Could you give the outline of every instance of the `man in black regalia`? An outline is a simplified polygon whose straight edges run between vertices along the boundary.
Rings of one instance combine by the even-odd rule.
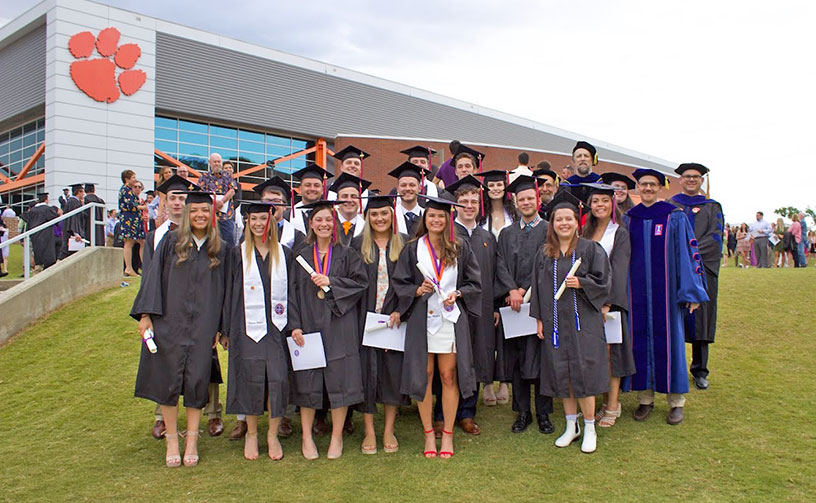
[[[34,254],[34,262],[36,266],[42,266],[43,269],[48,268],[56,262],[56,250],[53,226],[36,233],[31,236],[31,241]],[[38,201],[26,214],[24,218],[29,230],[52,220],[58,217],[58,213],[56,208],[48,205],[48,193],[37,193]]]
[[[88,217],[87,222],[86,237],[87,235],[89,240],[92,232],[95,236],[95,246],[105,246],[105,232],[104,225],[98,225],[105,222],[105,208],[98,207],[91,210],[87,213]],[[86,183],[84,187],[85,195],[84,204],[93,203],[98,203],[105,204],[105,201],[95,194],[95,183]],[[91,229],[90,211],[94,212],[95,220],[94,229]]]
[[[78,241],[83,240],[87,240],[87,236],[86,232],[88,227],[87,222],[88,217],[87,212],[83,211],[69,217],[63,221],[63,228],[62,245],[59,257],[60,260],[64,259],[76,252],[68,250],[68,241],[72,239]],[[79,183],[71,185],[71,189],[72,195],[68,198],[64,212],[66,214],[82,206],[85,197],[84,184]]]

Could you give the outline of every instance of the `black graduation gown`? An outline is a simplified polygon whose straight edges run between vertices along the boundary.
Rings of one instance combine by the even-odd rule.
[[[599,244],[579,237],[576,253],[576,260],[580,257],[582,262],[576,274],[581,284],[581,289],[566,289],[558,302],[558,320],[559,348],[555,348],[552,340],[553,326],[553,259],[545,257],[542,250],[536,254],[534,267],[530,315],[543,323],[544,341],[539,340],[539,348],[541,353],[539,393],[546,396],[566,398],[570,396],[570,384],[575,398],[587,397],[609,391],[609,363],[601,309],[609,294],[610,282],[609,264],[606,254]],[[571,255],[558,258],[557,288],[564,280],[571,266]],[[580,323],[580,331],[576,330],[575,309],[575,299]]]
[[[285,336],[272,322],[271,312],[269,254],[263,259],[256,249],[252,266],[259,269],[263,285],[268,333],[257,343],[246,334],[244,302],[244,266],[240,244],[229,251],[228,266],[221,334],[229,337],[229,360],[226,410],[227,414],[263,415],[268,397],[270,407],[269,412],[271,417],[283,417],[289,398],[289,382],[290,366]],[[287,266],[287,276],[291,278],[293,255],[290,248],[283,246],[283,259]]]
[[[90,229],[91,225],[90,218],[90,213],[86,213],[86,235],[90,241],[91,230],[95,233],[95,246],[105,246],[105,229],[104,225],[95,225],[95,229]],[[105,208],[93,208],[96,223],[105,223]],[[92,203],[98,203],[105,204],[105,201],[103,200],[95,194],[86,194],[84,201],[85,204]]]
[[[617,377],[624,377],[633,375],[636,371],[632,348],[631,336],[629,326],[629,300],[628,281],[629,261],[631,250],[631,245],[628,232],[623,226],[619,226],[615,233],[613,248],[609,258],[611,279],[610,292],[604,304],[611,305],[610,311],[619,312],[621,316],[622,336],[622,343],[608,345],[611,365],[611,375]]]
[[[359,253],[338,243],[333,246],[331,267],[329,271],[330,291],[323,300],[317,297],[318,288],[300,265],[296,265],[292,274],[295,290],[289,298],[289,318],[291,330],[302,329],[304,333],[321,332],[327,364],[325,368],[294,371],[292,378],[291,402],[299,406],[319,409],[324,406],[324,388],[328,395],[329,408],[333,409],[360,403],[363,399],[363,390],[359,349],[359,302],[367,287],[367,277]],[[299,254],[315,269],[312,244],[301,248]]]
[[[291,247],[285,244],[283,245],[288,247],[292,250],[294,254],[297,254],[305,242],[306,238],[305,234],[298,230],[294,228],[294,233],[295,237]],[[281,226],[278,226],[278,238],[280,242],[283,230]],[[243,242],[243,236],[240,241]]]
[[[545,242],[549,223],[542,221],[529,231],[524,231],[518,222],[502,230],[499,236],[497,248],[496,273],[494,283],[494,295],[503,303],[510,290],[520,288],[529,289],[532,283],[533,262],[539,249]],[[504,339],[503,331],[497,353],[497,379],[505,381],[511,380],[515,367],[520,367],[522,379],[539,379],[539,358],[538,339],[535,335]]]
[[[31,242],[34,254],[34,259],[35,265],[42,265],[46,268],[52,265],[56,262],[56,245],[53,226],[36,233],[31,236]],[[50,221],[58,217],[58,213],[56,209],[46,204],[36,205],[27,212],[25,219],[29,230],[38,226]]]
[[[376,254],[374,263],[368,264],[362,262],[367,274],[368,287],[361,299],[359,334],[360,354],[364,395],[364,400],[356,407],[360,412],[373,414],[377,412],[376,404],[393,405],[410,405],[410,399],[400,392],[403,352],[362,346],[362,340],[366,314],[375,311],[377,287],[377,272],[379,265],[379,255]],[[389,284],[381,311],[382,314],[389,314],[398,310],[398,301],[391,280],[397,263],[388,260],[391,244],[390,240],[386,249],[386,255]],[[351,241],[351,248],[360,253],[362,241],[362,234]],[[407,242],[407,236],[403,236],[403,242]]]
[[[357,223],[351,225],[347,234],[343,230],[342,223],[338,222],[338,227],[337,234],[338,242],[346,246],[350,246],[355,236],[354,236]]]
[[[401,392],[418,401],[424,400],[427,386],[427,299],[432,293],[416,298],[416,290],[424,280],[422,275],[417,268],[417,247],[420,241],[415,240],[408,243],[402,251],[392,278],[392,286],[397,294],[401,319],[407,323],[405,347],[401,381]],[[455,325],[456,357],[459,389],[462,398],[469,398],[477,388],[468,318],[479,314],[481,307],[481,280],[479,266],[468,241],[460,240],[460,249],[457,267],[458,274],[456,284],[462,295],[457,303],[461,313]]]
[[[493,279],[495,275],[496,253],[496,241],[494,235],[477,225],[470,236],[464,227],[457,223],[456,228],[459,238],[468,241],[475,256],[481,273],[481,290],[482,294],[481,305],[477,316],[469,315],[469,320],[476,378],[477,382],[484,383],[492,383],[494,379],[494,373],[496,362],[496,332],[493,321],[494,306]]]
[[[68,250],[68,242],[69,238],[75,235],[80,235],[83,239],[87,239],[86,231],[88,226],[88,213],[84,211],[63,220],[63,227],[62,244],[59,256],[60,261],[76,252]],[[72,196],[67,200],[65,214],[76,209],[82,207],[82,203],[76,197]]]
[[[711,343],[715,340],[717,312],[718,280],[720,265],[722,257],[724,221],[722,207],[717,201],[708,199],[701,195],[692,197],[678,194],[669,201],[682,209],[688,218],[692,226],[705,273],[705,287],[710,301],[704,303],[693,313],[685,313],[685,336],[686,342],[702,341]]]
[[[208,403],[208,388],[215,366],[213,343],[220,328],[225,288],[227,251],[224,246],[219,253],[220,264],[211,270],[205,242],[199,251],[195,245],[190,248],[187,260],[178,265],[174,248],[177,241],[176,230],[166,234],[152,258],[150,267],[144,272],[140,289],[130,313],[133,318],[139,320],[142,314],[151,314],[158,352],[152,355],[143,343],[136,383],[135,396],[148,399],[163,405],[176,405],[179,394],[184,395],[184,407],[202,408]]]

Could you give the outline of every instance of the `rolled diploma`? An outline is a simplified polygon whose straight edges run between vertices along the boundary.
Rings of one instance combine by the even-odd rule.
[[[152,329],[146,329],[143,335],[143,339],[150,353],[157,353],[157,347],[153,339],[154,333]]]
[[[528,303],[530,302],[532,290],[532,286],[530,286],[525,293],[523,297],[523,303]]]
[[[434,285],[434,289],[439,296],[443,300],[447,298],[447,297],[441,290],[437,283],[431,279],[435,276],[429,271],[425,268],[423,264],[417,261],[417,266],[418,270],[422,273],[425,278],[430,281]]]
[[[581,258],[578,258],[573,265],[569,271],[567,277],[573,276],[578,269],[581,264]],[[554,297],[556,301],[560,299],[566,287],[566,279],[561,284]]]
[[[369,333],[388,328],[390,328],[387,323],[388,322],[381,321],[383,322],[378,322],[378,324],[365,329],[364,332]]]
[[[310,276],[316,274],[315,270],[308,263],[302,256],[298,255],[295,259]],[[329,293],[330,287],[328,286],[322,286],[321,288],[325,293]]]

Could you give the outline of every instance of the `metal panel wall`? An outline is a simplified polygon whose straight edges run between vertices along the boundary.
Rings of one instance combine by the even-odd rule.
[[[46,61],[46,26],[42,25],[8,45],[0,53],[0,123],[37,106],[43,105],[45,101]]]
[[[333,138],[340,133],[349,133],[380,136],[462,139],[473,142],[534,148],[560,152],[571,152],[574,140],[396,92],[255,56],[175,36],[157,31],[156,106],[159,110],[262,127],[298,135]],[[666,166],[643,159],[599,148],[599,155],[606,160],[666,170]]]

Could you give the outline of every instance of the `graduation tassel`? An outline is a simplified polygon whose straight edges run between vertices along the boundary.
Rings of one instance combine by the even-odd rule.
[[[323,186],[323,199],[326,200],[328,195],[327,190],[327,178],[325,172],[324,172],[322,180]]]
[[[392,215],[392,235],[398,233],[397,216],[397,211],[396,204],[397,198],[393,198]]]
[[[557,258],[553,258],[553,330],[551,340],[554,349],[558,349],[559,345],[558,322],[558,299],[555,298],[558,290],[557,273],[558,263]]]
[[[538,178],[534,177],[534,182],[536,201],[536,213],[540,212],[540,206],[541,208],[539,191]]]
[[[268,212],[268,219],[266,224],[264,230],[262,238],[262,243],[266,243],[267,237],[269,230],[270,227],[270,223],[272,219],[272,209],[271,206]]]
[[[483,188],[481,185],[479,188],[480,215],[480,219],[483,219],[485,215],[484,198]]]
[[[429,168],[428,169],[432,172],[433,167],[432,164],[432,150],[430,146],[427,147],[428,151],[428,164]],[[422,176],[422,193],[425,194],[424,172],[424,170],[423,169]]]
[[[420,191],[418,192],[422,195],[426,195],[425,184],[425,170],[421,168],[420,167],[421,174],[420,187]]]
[[[616,224],[616,205],[617,207],[616,198],[613,192],[612,201],[612,222]]]
[[[358,201],[359,205],[358,209],[358,213],[363,213],[362,197],[362,193],[363,189],[362,190],[363,168],[363,155],[360,158],[360,175],[358,183]]]
[[[451,210],[449,214],[449,234],[450,242],[453,243],[455,242],[454,233],[454,220],[453,211]]]
[[[333,217],[332,241],[332,245],[336,243],[337,241],[337,227],[338,221],[336,212],[334,206],[332,206],[331,209]]]
[[[583,203],[579,201],[579,205],[578,209],[579,211],[578,228],[578,232],[580,233],[582,229],[583,209]]]
[[[290,171],[290,179],[289,183],[290,187],[290,218],[294,218],[295,214],[295,194],[293,186],[293,177]]]
[[[580,327],[580,320],[578,312],[577,299],[577,294],[575,289],[573,289],[573,297],[574,315],[575,319],[576,331],[580,332],[581,328]],[[571,260],[571,265],[575,265],[575,256],[576,252],[573,249]]]
[[[211,223],[212,227],[216,227],[216,202],[217,198],[215,193],[213,193],[212,196],[213,203],[211,211]]]
[[[509,172],[506,171],[505,176],[505,197],[508,201],[512,200],[512,195],[508,189],[508,188],[510,184],[509,176]]]

